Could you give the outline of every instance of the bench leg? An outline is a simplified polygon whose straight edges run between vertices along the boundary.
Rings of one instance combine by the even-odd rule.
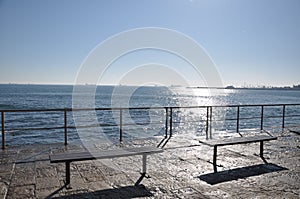
[[[263,141],[260,141],[260,157],[263,158],[263,152],[264,148],[263,145]]]
[[[217,163],[216,165],[217,157],[217,146],[214,146],[213,159],[213,166],[215,174],[217,171]]]
[[[66,162],[65,164],[66,168],[66,187],[67,189],[71,189],[70,180],[70,162]]]
[[[146,174],[147,167],[146,163],[147,165],[147,155],[145,154],[143,154],[142,161],[143,165],[142,166],[142,174]]]

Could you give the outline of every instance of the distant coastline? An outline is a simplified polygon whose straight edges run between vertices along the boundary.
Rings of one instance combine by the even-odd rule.
[[[240,89],[255,90],[300,90],[300,84],[298,85],[294,85],[291,87],[292,86],[276,87],[268,87],[264,86],[258,87],[237,87],[231,86],[227,86],[223,89],[237,89],[242,90]]]
[[[264,86],[254,87],[237,87],[230,85],[231,86],[221,87],[204,87],[198,86],[192,87],[188,87],[186,88],[203,89],[227,89],[244,90],[299,90],[300,92],[300,84],[298,85],[289,86],[279,87],[274,87],[272,86],[268,87]]]

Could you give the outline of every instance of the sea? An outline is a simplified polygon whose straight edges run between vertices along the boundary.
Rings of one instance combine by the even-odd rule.
[[[0,110],[4,116],[1,120],[1,129],[5,129],[5,145],[44,144],[60,142],[64,142],[64,125],[65,121],[64,108],[66,111],[68,142],[78,142],[85,140],[119,142],[121,128],[123,140],[157,136],[166,134],[166,124],[168,133],[170,133],[170,125],[172,125],[172,134],[179,134],[193,133],[197,136],[204,136],[206,131],[208,109],[204,106],[212,106],[212,120],[211,125],[213,129],[226,132],[235,132],[237,127],[237,111],[239,111],[239,129],[243,130],[261,128],[261,119],[262,109],[261,105],[265,105],[263,109],[264,118],[263,123],[264,128],[278,127],[282,125],[283,106],[279,104],[294,104],[284,106],[285,126],[300,126],[300,90],[280,90],[223,89],[214,89],[173,86],[168,87],[158,86],[105,86],[83,85],[76,86],[68,85],[41,85],[1,84],[0,89]],[[231,105],[243,105],[239,109],[236,107]],[[81,110],[70,111],[73,107]],[[17,111],[11,112],[11,110],[27,110],[25,111]],[[275,104],[279,106],[267,106]],[[172,118],[172,124],[169,123]]]

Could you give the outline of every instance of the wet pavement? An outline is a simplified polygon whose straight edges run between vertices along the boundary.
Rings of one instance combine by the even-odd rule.
[[[61,163],[50,163],[49,158],[50,151],[54,153],[66,150],[83,151],[84,147],[74,143],[66,146],[62,144],[17,146],[11,146],[4,150],[0,151],[0,198],[300,198],[300,137],[297,133],[288,131],[274,133],[279,139],[275,141],[265,142],[264,147],[264,153],[265,161],[259,157],[259,143],[246,144],[220,147],[218,149],[218,172],[214,173],[212,164],[213,148],[199,143],[199,137],[192,135],[174,135],[170,140],[160,137],[144,140],[133,140],[126,142],[122,146],[164,146],[164,153],[149,155],[147,160],[148,174],[144,178],[140,173],[142,165],[142,157],[136,156],[117,158],[106,160],[96,160],[71,163],[71,189],[65,189],[65,165]],[[107,146],[96,146],[102,148],[108,148]],[[120,146],[110,146],[109,148],[115,148]]]

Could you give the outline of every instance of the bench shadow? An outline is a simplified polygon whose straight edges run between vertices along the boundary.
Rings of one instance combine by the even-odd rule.
[[[219,184],[220,183],[227,182],[235,180],[242,179],[254,176],[275,172],[286,170],[288,170],[289,169],[270,163],[265,163],[267,164],[262,164],[240,168],[233,169],[231,170],[213,173],[206,174],[198,176],[199,179],[211,185]]]
[[[54,196],[49,196],[46,198],[54,198],[58,199],[75,198],[121,198],[128,199],[132,198],[149,197],[153,197],[153,194],[143,185],[138,185],[136,186],[129,186],[117,188],[107,189],[103,190],[79,193],[70,194],[65,196],[58,196],[52,197]]]
[[[289,131],[298,135],[300,135],[300,131],[298,130],[288,129]]]

